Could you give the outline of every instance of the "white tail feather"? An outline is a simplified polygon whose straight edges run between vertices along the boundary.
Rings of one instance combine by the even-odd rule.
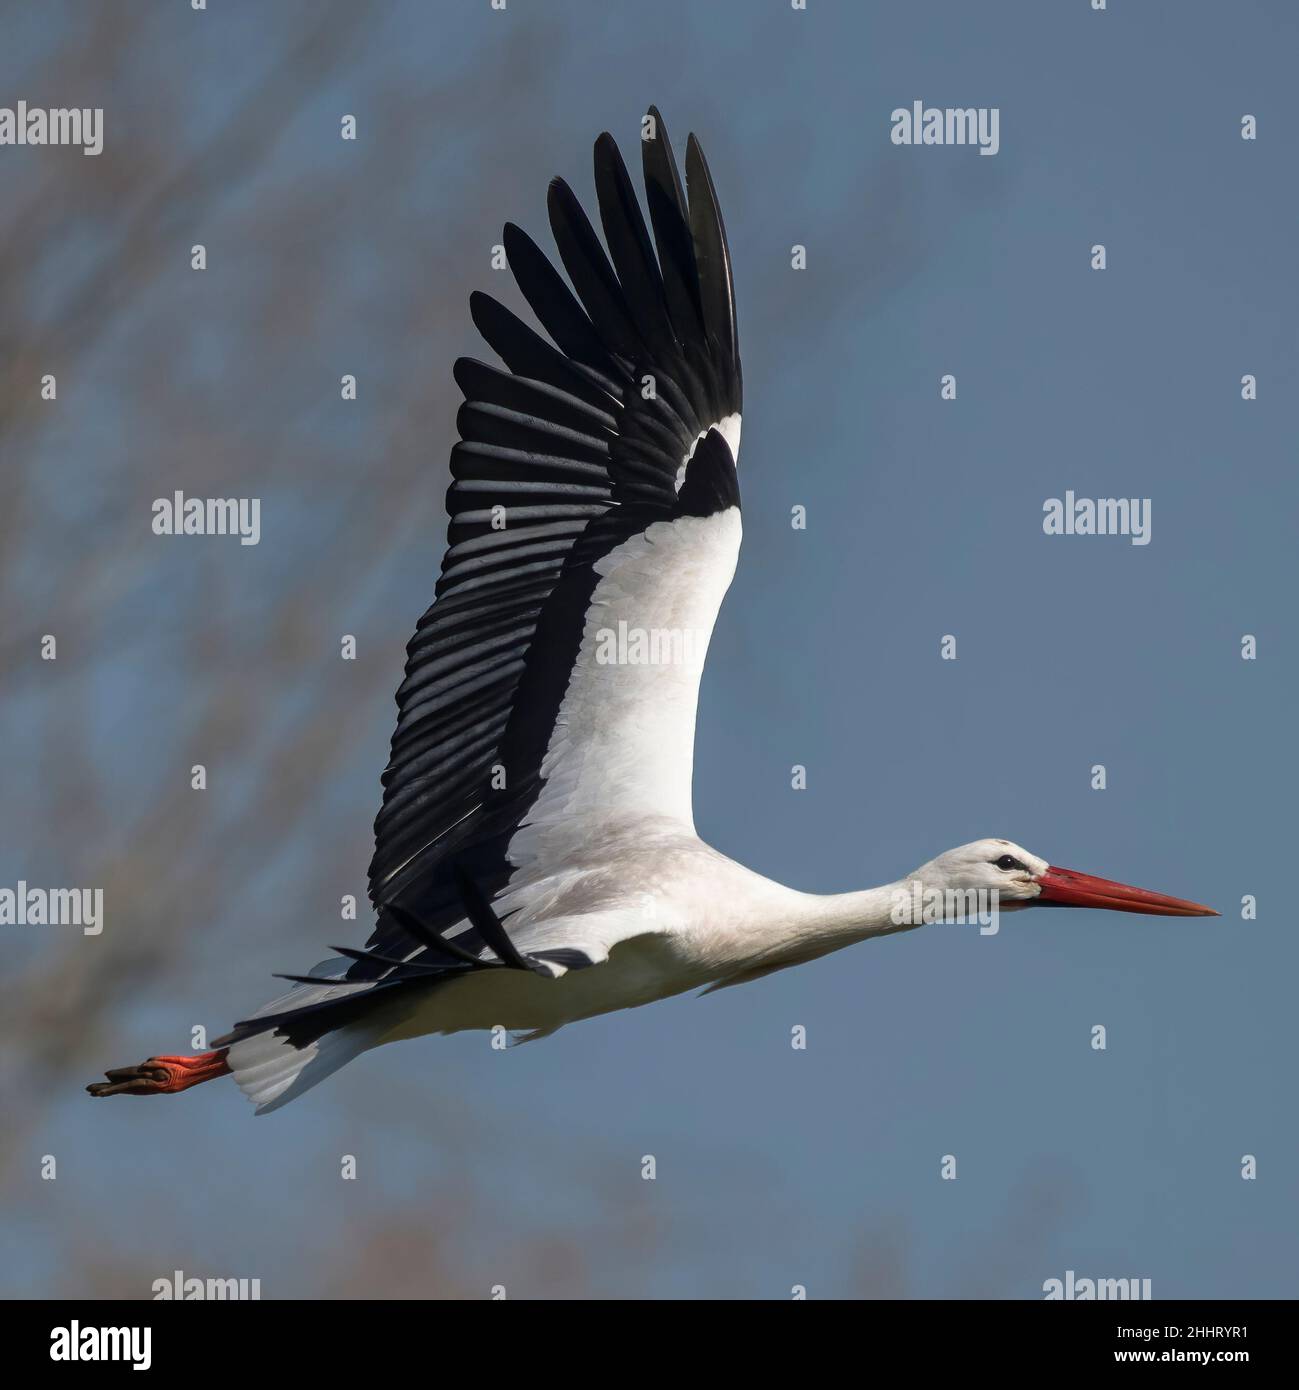
[[[379,1041],[387,1026],[371,1019],[346,1024],[299,1049],[272,1030],[232,1044],[226,1057],[235,1081],[247,1097],[257,1105],[257,1115],[276,1110],[307,1091]],[[318,964],[311,973],[322,974],[321,985],[295,985],[290,991],[260,1008],[252,1018],[288,1011],[362,991],[368,986],[331,980],[324,972],[339,972],[348,962],[336,959]]]

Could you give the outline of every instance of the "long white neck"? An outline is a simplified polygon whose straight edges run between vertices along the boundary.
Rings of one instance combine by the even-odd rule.
[[[807,919],[801,932],[806,938],[826,941],[831,949],[875,936],[906,929],[910,924],[899,925],[893,917],[899,894],[910,894],[910,879],[863,890],[830,895],[805,895],[810,899]]]
[[[912,876],[865,890],[834,894],[804,893],[762,876],[707,847],[698,865],[696,882],[683,884],[682,915],[699,923],[700,929],[690,932],[687,950],[695,965],[727,983],[736,983],[812,959],[860,941],[911,928],[894,920],[900,894],[909,893]]]
[[[871,937],[909,929],[911,923],[900,925],[893,920],[899,891],[909,887],[905,880],[861,891],[826,895],[795,893],[786,890],[766,903],[761,918],[748,917],[733,945],[748,971],[762,972],[804,962]]]

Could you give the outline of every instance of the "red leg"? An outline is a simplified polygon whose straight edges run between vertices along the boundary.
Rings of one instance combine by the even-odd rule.
[[[155,1056],[136,1066],[105,1071],[107,1081],[93,1084],[86,1088],[90,1095],[98,1097],[121,1094],[138,1095],[173,1094],[231,1072],[226,1059],[227,1049],[220,1049],[192,1056]]]

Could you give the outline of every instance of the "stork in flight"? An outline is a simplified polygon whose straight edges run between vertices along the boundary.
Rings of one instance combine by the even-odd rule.
[[[899,891],[996,890],[1001,908],[1085,906],[1164,915],[1215,915],[1209,907],[1065,870],[1004,839],[983,839],[942,854],[895,884],[832,896],[803,893],[764,878],[705,845],[694,829],[691,789],[697,698],[703,655],[738,556],[742,528],[736,467],[741,429],[741,376],[730,256],[712,180],[696,138],[687,141],[684,187],[659,113],[651,107],[641,129],[648,228],[616,143],[606,132],[595,144],[595,182],[606,251],[570,188],[558,178],[548,188],[549,223],[569,284],[517,225],[503,230],[509,267],[549,341],[485,293],[471,296],[472,319],[505,368],[460,358],[453,373],[464,395],[451,462],[448,544],[434,598],[409,643],[368,884],[378,920],[364,950],[343,948],[199,1056],[157,1056],[87,1088],[95,1095],[173,1093],[228,1073],[262,1112],[279,1108],[370,1047],[427,1034],[502,1027],[531,1040],[580,1019],[649,1003],[698,987],[725,988],[897,929]]]

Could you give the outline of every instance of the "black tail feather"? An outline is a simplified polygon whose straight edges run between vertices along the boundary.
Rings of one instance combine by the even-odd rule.
[[[376,952],[338,946],[329,948],[350,960],[367,962],[394,971],[393,975],[367,982],[308,975],[278,974],[274,977],[301,985],[358,984],[368,985],[346,995],[255,1018],[238,1021],[230,1033],[216,1040],[215,1046],[225,1047],[272,1029],[287,1037],[293,1046],[301,1048],[370,1011],[376,1003],[388,1001],[392,990],[413,986],[428,986],[474,970],[509,968],[551,976],[548,966],[519,952],[480,887],[458,862],[452,871],[468,919],[498,959],[484,960],[442,935],[409,910],[394,903],[383,904],[382,911],[392,915],[414,940],[442,961],[401,960]]]

